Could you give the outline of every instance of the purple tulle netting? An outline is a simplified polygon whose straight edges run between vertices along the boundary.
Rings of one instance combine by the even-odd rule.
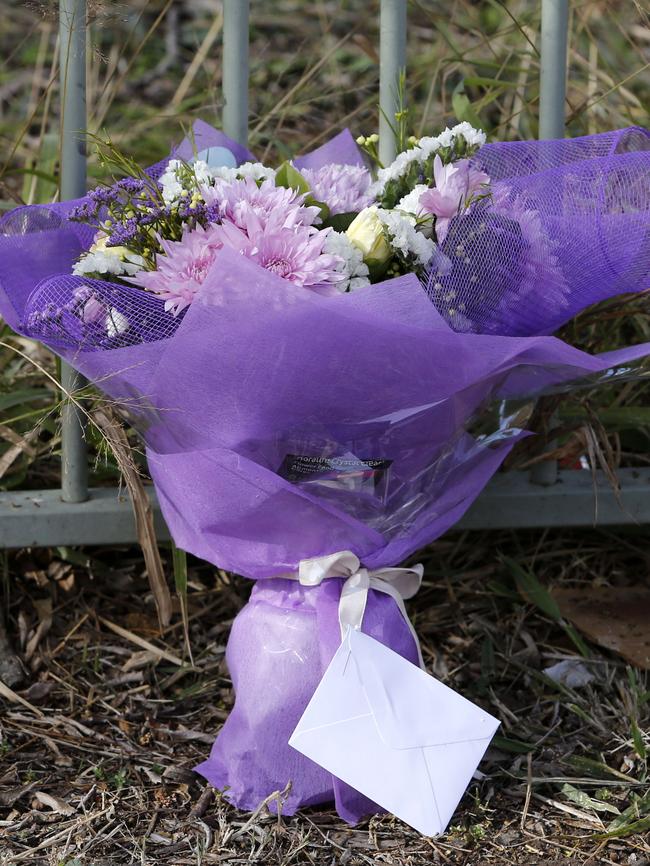
[[[378,808],[289,747],[286,742],[340,641],[337,607],[342,582],[334,578],[312,588],[277,577],[296,571],[300,560],[350,549],[368,569],[396,565],[454,525],[482,490],[522,433],[496,421],[488,435],[471,435],[470,424],[490,401],[526,397],[602,377],[608,382],[650,354],[650,343],[592,357],[546,335],[586,306],[605,298],[649,287],[650,138],[644,130],[632,129],[578,140],[488,145],[475,158],[494,180],[494,197],[452,224],[424,286],[413,274],[329,298],[298,288],[231,251],[220,250],[195,302],[175,320],[158,299],[136,289],[70,275],[74,261],[91,242],[92,232],[66,218],[73,203],[17,209],[0,222],[0,312],[12,327],[51,346],[112,398],[142,434],[163,515],[178,546],[221,567],[257,580],[251,599],[235,621],[226,654],[238,698],[201,772],[237,806],[249,809],[291,783],[283,811],[334,799],[339,813],[351,822]],[[418,656],[411,635],[392,599],[371,591],[363,629],[414,662]],[[348,131],[302,160],[311,168],[330,163],[358,163],[361,157]],[[204,124],[195,129],[197,147],[228,146],[240,163],[251,155]],[[191,157],[187,141],[174,153]]]
[[[514,335],[550,333],[587,306],[617,294],[649,287],[650,134],[644,129],[632,128],[578,139],[487,144],[479,152],[473,161],[492,178],[493,196],[467,216],[455,220],[441,248],[442,255],[432,269],[428,287],[436,306],[455,329]]]

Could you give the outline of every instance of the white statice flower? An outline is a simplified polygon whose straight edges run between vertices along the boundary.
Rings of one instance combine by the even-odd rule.
[[[378,207],[377,215],[381,221],[389,238],[390,245],[406,259],[413,258],[418,266],[425,267],[429,264],[436,250],[436,243],[417,230],[415,218],[396,210],[385,210]]]
[[[178,203],[183,197],[195,194],[199,188],[213,185],[216,180],[231,182],[241,179],[251,178],[257,181],[262,181],[267,179],[274,180],[276,172],[260,163],[248,162],[237,167],[225,166],[211,167],[203,160],[194,160],[191,164],[187,164],[177,159],[171,159],[159,179],[162,190],[163,201],[168,205]]]
[[[246,162],[237,167],[224,166],[212,168],[208,168],[209,174],[208,180],[201,179],[200,183],[207,183],[209,179],[215,180],[219,179],[228,182],[232,182],[239,179],[252,179],[256,181],[262,181],[267,179],[274,180],[276,171],[258,162]]]
[[[364,287],[370,283],[368,266],[364,263],[362,251],[350,241],[346,234],[331,230],[328,234],[323,247],[323,252],[338,257],[341,263],[334,268],[337,272],[345,275],[345,279],[335,285],[341,292],[352,291]]]
[[[446,148],[451,146],[454,142],[455,136],[452,130],[448,126],[437,136],[438,148]]]
[[[246,162],[236,168],[237,177],[244,179],[251,178],[257,181],[269,179],[274,180],[277,171],[258,162]]]
[[[451,131],[455,137],[462,137],[466,141],[467,145],[474,148],[478,148],[484,145],[486,141],[486,135],[482,130],[474,128],[469,122],[465,121],[453,127]]]
[[[420,198],[422,194],[430,188],[425,184],[417,184],[411,191],[400,200],[395,209],[418,217],[426,212],[420,204]]]
[[[215,169],[211,168],[205,161],[196,159],[191,164],[192,169],[197,186],[203,183],[209,183],[214,176]]]
[[[168,163],[163,173],[160,177],[158,181],[162,189],[162,196],[166,204],[171,204],[180,200],[183,194],[184,188],[180,181],[178,176],[179,170],[182,166],[182,162],[177,159],[171,159]]]
[[[388,166],[379,170],[377,174],[377,179],[370,189],[370,193],[377,199],[381,197],[389,181],[398,180],[404,176],[414,163],[422,165],[432,156],[436,154],[440,149],[452,147],[457,138],[462,138],[469,148],[479,148],[485,143],[486,137],[483,131],[475,129],[471,124],[465,121],[451,128],[446,128],[437,136],[427,136],[420,139],[415,146],[399,154],[393,162]]]
[[[424,161],[439,151],[441,147],[448,146],[444,144],[443,145],[442,136],[428,136],[420,139],[417,146],[420,152],[419,161]]]
[[[405,174],[413,163],[420,163],[424,161],[425,157],[419,145],[400,153],[390,165],[384,168],[379,169],[377,175],[377,179],[370,187],[369,194],[376,198],[381,196],[386,185],[393,180],[397,180]]]

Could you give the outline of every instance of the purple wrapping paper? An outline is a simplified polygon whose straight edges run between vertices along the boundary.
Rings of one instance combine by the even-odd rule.
[[[582,274],[562,273],[563,310],[553,309],[555,286],[512,298],[488,296],[484,311],[458,333],[449,327],[454,317],[411,274],[346,295],[326,297],[297,288],[235,253],[221,250],[198,298],[180,321],[172,322],[159,301],[139,291],[69,276],[74,259],[89,240],[87,232],[65,221],[66,207],[20,209],[4,220],[0,241],[0,310],[14,328],[42,338],[116,401],[144,437],[150,470],[167,524],[178,546],[219,566],[260,581],[233,626],[226,656],[238,698],[208,760],[197,768],[235,804],[248,810],[292,782],[283,812],[334,798],[340,815],[351,822],[378,808],[288,747],[287,740],[340,640],[337,614],[340,580],[309,589],[276,576],[296,570],[300,560],[349,548],[370,569],[397,564],[453,526],[477,496],[522,433],[504,430],[478,440],[465,430],[488,401],[531,395],[586,379],[650,354],[650,343],[594,358],[552,337],[531,335],[547,330],[551,321],[622,289],[620,268],[593,286],[588,299]],[[127,315],[140,342],[90,343],[69,305],[80,285],[88,285]],[[418,657],[409,631],[391,599],[371,591],[363,629],[414,662]],[[633,290],[648,262],[647,235],[623,213],[634,249],[623,256]],[[297,482],[291,471],[302,459],[322,459],[381,467],[371,471],[314,473]],[[347,132],[311,156],[312,163],[355,160],[354,143]],[[53,308],[63,311],[36,328],[34,314]],[[520,333],[529,320],[526,336],[508,336],[504,315],[515,308],[511,332]],[[225,143],[200,127],[201,147]],[[600,208],[598,219],[611,227],[614,216]],[[499,144],[492,147],[481,159],[497,161]],[[501,213],[489,230],[504,233]],[[562,244],[555,243],[554,262],[562,262]],[[517,164],[521,187],[525,159]],[[473,333],[483,321],[489,334]],[[460,279],[452,269],[442,279]],[[602,246],[606,240],[604,228],[596,241]],[[575,177],[576,165],[571,161],[567,173]]]

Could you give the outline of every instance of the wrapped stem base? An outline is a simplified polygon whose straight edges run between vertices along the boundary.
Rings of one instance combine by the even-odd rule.
[[[288,740],[340,643],[338,608],[343,579],[330,579],[316,587],[305,587],[290,579],[258,580],[247,604],[234,621],[226,653],[236,698],[234,707],[217,738],[208,759],[196,768],[216,789],[226,789],[225,798],[240,809],[252,811],[268,796],[291,785],[282,807],[283,814],[293,815],[299,808],[334,801],[339,815],[351,824],[380,810],[377,805],[332,776],[288,745]],[[418,652],[409,629],[393,599],[384,594],[370,590],[362,630],[417,665]]]

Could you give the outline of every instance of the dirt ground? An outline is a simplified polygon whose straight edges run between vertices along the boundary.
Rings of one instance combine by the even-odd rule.
[[[137,549],[24,551],[6,560],[5,581],[11,634],[26,672],[24,680],[0,696],[0,863],[4,866],[81,866],[241,864],[443,864],[555,866],[561,864],[650,864],[650,791],[647,779],[648,675],[591,643],[584,647],[588,683],[570,688],[543,670],[578,653],[561,621],[554,621],[545,588],[538,594],[510,569],[504,556],[511,555],[546,588],[576,588],[587,597],[603,584],[618,588],[622,597],[647,582],[648,560],[641,535],[591,531],[488,535],[451,535],[425,551],[426,583],[410,607],[430,672],[501,718],[502,727],[480,768],[484,778],[471,784],[446,834],[434,840],[422,837],[391,816],[380,816],[350,828],[329,808],[311,809],[293,817],[271,815],[263,803],[255,814],[240,814],[191,770],[206,754],[234,699],[223,656],[230,626],[251,585],[193,560],[190,569],[189,612],[194,668],[181,664],[185,650],[179,620],[161,636]]]

